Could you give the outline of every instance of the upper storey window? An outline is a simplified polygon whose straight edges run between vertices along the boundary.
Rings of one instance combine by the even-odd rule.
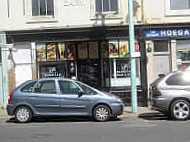
[[[190,7],[190,0],[171,0],[170,5],[170,9],[173,10],[180,10],[189,9]]]
[[[52,0],[32,0],[32,16],[48,16],[46,15],[50,16],[54,15],[54,1]]]
[[[116,0],[96,0],[96,12],[100,13],[103,12],[117,12],[118,10],[118,1]]]
[[[165,6],[166,16],[175,16],[173,15],[180,16],[185,16],[190,15],[190,0],[165,0]]]

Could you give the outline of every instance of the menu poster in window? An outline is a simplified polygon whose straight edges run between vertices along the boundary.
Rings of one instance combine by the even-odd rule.
[[[78,47],[78,55],[79,59],[87,59],[88,57],[87,47],[87,43],[81,43],[83,44],[79,44]]]
[[[108,48],[109,46],[108,42],[105,41],[101,43],[101,57],[104,58],[108,58],[109,56],[109,52]]]
[[[46,59],[46,44],[44,43],[39,43],[41,44],[37,44],[37,61],[45,61]]]
[[[98,57],[98,42],[90,42],[89,45],[89,58],[93,59],[97,59]]]
[[[65,50],[65,44],[63,43],[59,43],[58,46],[58,56],[57,54],[58,58],[58,59],[63,60],[66,58],[64,54]]]
[[[56,59],[56,44],[54,43],[51,43],[47,44],[47,60],[50,61],[55,61]]]
[[[119,53],[120,57],[128,57],[129,55],[129,50],[128,41],[120,41],[119,44]]]
[[[118,41],[116,40],[112,40],[114,41],[109,41],[109,48],[108,46],[109,50],[109,57],[118,57]]]
[[[66,45],[65,58],[66,56],[68,60],[74,60],[75,58],[75,45],[73,44],[68,44]]]
[[[117,78],[130,77],[131,73],[131,68],[129,59],[128,61],[118,60],[116,62],[116,76]]]

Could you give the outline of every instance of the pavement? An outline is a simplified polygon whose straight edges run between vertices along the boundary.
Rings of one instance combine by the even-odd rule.
[[[144,114],[147,114],[156,113],[157,111],[152,110],[148,107],[138,107],[138,109],[137,113],[134,113],[133,114],[132,109],[131,107],[126,107],[125,106],[123,115],[120,115],[119,118],[136,118]],[[10,119],[10,116],[7,115],[6,109],[0,108],[0,119]]]

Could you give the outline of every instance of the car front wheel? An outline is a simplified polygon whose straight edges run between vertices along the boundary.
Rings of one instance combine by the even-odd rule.
[[[171,105],[171,117],[172,115],[173,119],[180,120],[185,120],[189,118],[190,112],[190,106],[189,102],[188,102],[185,100],[178,100],[174,101]]]
[[[31,111],[28,107],[24,106],[20,106],[22,107],[18,107],[15,112],[15,118],[17,122],[21,123],[25,123],[29,122],[32,118],[32,112]]]
[[[97,121],[103,122],[109,120],[110,118],[111,112],[109,108],[110,107],[108,107],[105,105],[99,105],[95,107],[93,111],[93,118]]]

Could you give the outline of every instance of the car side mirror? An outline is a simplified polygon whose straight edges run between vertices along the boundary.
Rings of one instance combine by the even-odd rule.
[[[81,90],[79,89],[78,89],[78,95],[81,96],[85,93]]]

